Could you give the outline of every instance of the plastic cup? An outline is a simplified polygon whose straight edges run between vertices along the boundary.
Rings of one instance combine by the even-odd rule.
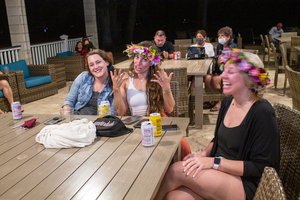
[[[64,118],[65,118],[65,122],[69,122],[73,121],[74,117],[74,110],[73,108],[67,109],[63,109],[63,107],[60,111],[60,116]]]

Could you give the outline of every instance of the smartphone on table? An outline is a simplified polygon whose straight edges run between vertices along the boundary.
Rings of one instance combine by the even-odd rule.
[[[174,131],[178,130],[178,128],[177,124],[169,124],[165,125],[162,125],[163,132],[164,131]]]
[[[59,122],[65,119],[64,117],[60,116],[56,116],[54,117],[49,119],[43,124],[50,125],[57,124]]]
[[[134,123],[138,121],[142,118],[142,116],[138,116],[134,115],[135,116],[130,116],[123,119],[122,120],[124,124],[129,125]]]
[[[149,121],[149,119],[147,118],[145,118],[139,121],[139,122],[132,126],[135,128],[141,128],[141,126],[142,122]]]

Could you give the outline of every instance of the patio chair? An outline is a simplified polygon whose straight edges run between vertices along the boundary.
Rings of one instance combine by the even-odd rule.
[[[16,76],[21,103],[26,103],[38,100],[58,93],[58,89],[57,87],[55,69],[54,65],[28,65],[28,67],[31,77],[40,76],[51,76],[52,80],[50,83],[43,84],[30,88],[26,87],[26,82],[24,78],[24,74],[23,71],[16,71]]]
[[[187,87],[188,89],[187,78],[187,71],[186,67],[178,67],[176,68],[164,68],[164,69],[167,73],[168,74],[172,72],[173,72],[173,75],[171,83],[171,90],[172,92],[174,97],[175,103],[174,111],[169,115],[174,117],[183,116],[188,116],[188,92]]]
[[[275,60],[274,61],[274,65],[276,65],[276,58],[277,60],[276,53],[276,49],[273,43],[269,41],[269,39],[268,35],[265,35],[266,46],[267,50],[267,55],[268,57],[267,64],[269,67],[271,59]]]
[[[261,34],[260,33],[261,45],[263,57],[263,59],[262,59],[264,63],[265,61],[265,57],[268,51],[268,50],[266,46],[266,42],[263,35]]]
[[[286,76],[289,82],[291,92],[293,108],[299,110],[300,112],[300,72],[298,71],[293,70],[292,68],[287,65],[284,67],[286,68],[285,70]]]
[[[300,46],[300,36],[295,36],[291,37],[291,43],[290,58],[290,65],[294,64],[298,64],[296,63],[298,54],[297,55],[298,51],[293,47],[298,46]]]
[[[287,199],[300,199],[300,111],[296,110],[284,105],[280,104],[275,104],[274,107],[276,115],[278,127],[280,132],[280,163],[279,176],[281,180]]]
[[[253,199],[256,200],[285,200],[286,198],[284,190],[280,179],[275,169],[271,167],[265,167],[254,197]]]
[[[19,96],[18,91],[16,78],[14,73],[8,73],[10,74],[6,74],[0,75],[0,80],[7,80],[12,90],[13,94],[14,101],[19,101]],[[11,106],[7,100],[4,96],[2,89],[1,91],[0,89],[0,109],[5,112],[11,111]]]
[[[65,66],[66,81],[73,81],[81,72],[85,70],[84,61],[84,57],[79,55],[73,55],[69,56],[60,56],[48,57],[47,59],[47,63],[50,64],[62,64],[62,62]]]
[[[284,73],[287,66],[288,66],[287,61],[287,57],[286,48],[284,44],[280,44],[280,46],[279,46],[281,54],[282,60],[283,69],[279,69],[279,65],[276,65],[275,71],[274,82],[275,89],[277,89],[278,75],[280,73],[278,72],[283,70]],[[283,91],[283,95],[285,95],[287,81],[287,77],[285,73],[284,75],[285,77]]]

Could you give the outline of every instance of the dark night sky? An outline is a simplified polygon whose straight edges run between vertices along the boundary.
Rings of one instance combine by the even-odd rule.
[[[214,38],[218,29],[223,26],[227,25],[232,27],[236,36],[238,32],[242,35],[244,42],[252,43],[253,39],[257,40],[260,33],[266,34],[270,27],[276,24],[277,21],[282,21],[286,30],[290,27],[300,27],[300,0],[208,0],[207,23],[206,29],[210,37]],[[83,5],[82,0],[74,0],[70,1],[62,0],[25,0],[30,34],[30,39],[32,44],[49,41],[59,40],[59,35],[66,34],[71,38],[84,36],[85,32]],[[176,37],[176,31],[185,31],[189,37],[194,33],[194,31],[204,27],[198,27],[196,19],[198,14],[196,8],[196,0],[138,0],[138,7],[136,23],[133,42],[139,42],[139,41],[152,38],[156,30],[160,28],[166,30],[169,40],[173,41]],[[118,4],[118,25],[119,29],[117,33],[120,39],[115,42],[117,46],[123,45],[122,40],[127,23],[130,0],[115,0]],[[0,0],[0,47],[6,46],[10,46],[9,32],[7,22],[4,0]],[[46,26],[48,31],[44,32]],[[98,2],[103,0],[95,0]]]

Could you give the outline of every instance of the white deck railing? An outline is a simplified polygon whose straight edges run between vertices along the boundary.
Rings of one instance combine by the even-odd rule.
[[[0,49],[0,64],[2,65],[7,64],[13,62],[15,62],[19,60],[19,53],[21,46],[15,46],[13,47]]]
[[[65,46],[64,40],[59,40],[61,41],[56,41],[47,43],[43,43],[30,46],[32,57],[32,64],[46,64],[48,56],[49,57],[51,57],[56,55],[56,53],[66,51]],[[0,63],[1,65],[6,64],[13,62],[15,62],[22,58],[19,57],[19,53],[21,48],[21,46],[15,46],[13,47],[0,49]],[[77,41],[81,41],[82,38],[75,38],[71,39],[67,39],[67,50],[69,51],[73,51],[77,42]],[[89,39],[93,38],[89,35]]]
[[[48,57],[52,57],[56,55],[56,53],[57,53],[65,51],[64,42],[64,40],[60,40],[62,41],[57,41],[53,42],[31,45],[32,63],[35,64],[46,64],[47,60]],[[68,51],[73,51],[75,48],[76,43],[82,39],[80,38],[75,38],[71,39],[68,39],[68,43],[67,48]]]

